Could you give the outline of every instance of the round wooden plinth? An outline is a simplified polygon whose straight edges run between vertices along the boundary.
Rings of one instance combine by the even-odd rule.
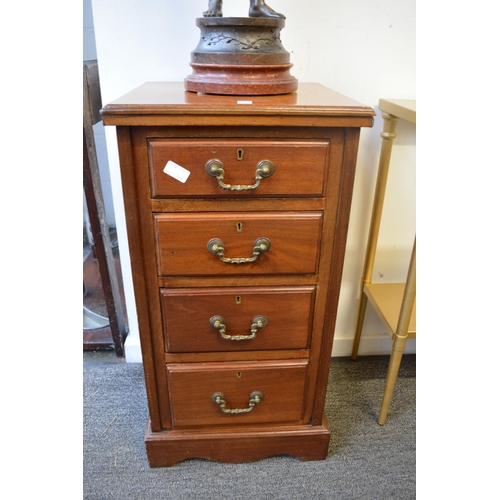
[[[288,72],[293,64],[271,65],[233,65],[201,64],[191,63],[194,72],[185,79],[185,88],[189,91],[204,93],[238,95],[266,95],[285,94],[295,92],[298,87],[298,81]]]
[[[191,54],[191,62],[192,74],[185,79],[185,90],[199,93],[237,95],[269,95],[293,93],[298,89],[298,81],[290,73],[291,64],[289,54],[281,43],[280,32],[284,25],[284,19],[248,18],[199,18],[196,23],[201,32],[199,44]]]

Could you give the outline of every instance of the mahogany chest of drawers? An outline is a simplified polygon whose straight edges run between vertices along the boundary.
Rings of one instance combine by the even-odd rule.
[[[182,83],[147,83],[102,109],[104,125],[116,125],[128,235],[149,411],[145,443],[150,466],[171,466],[183,459],[196,457],[228,462],[246,462],[277,454],[289,454],[308,461],[326,458],[331,433],[323,413],[351,202],[360,127],[372,127],[374,111],[318,84],[302,84],[296,93],[278,96],[214,96],[186,92]]]

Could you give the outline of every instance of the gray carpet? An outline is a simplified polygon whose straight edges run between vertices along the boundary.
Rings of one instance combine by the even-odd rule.
[[[326,410],[332,433],[328,458],[324,461],[304,462],[290,456],[278,456],[246,464],[225,464],[199,459],[186,460],[171,468],[149,469],[143,443],[147,412],[142,365],[135,363],[84,363],[83,466],[83,500],[99,500],[110,499],[129,500],[192,499],[201,500],[218,499],[251,500],[336,499],[402,500],[416,498],[416,355],[406,355],[403,359],[386,426],[378,426],[377,419],[389,357],[363,357],[354,362],[344,358],[332,358]]]

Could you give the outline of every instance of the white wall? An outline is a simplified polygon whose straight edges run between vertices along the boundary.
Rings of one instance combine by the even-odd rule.
[[[333,356],[349,356],[355,327],[363,262],[380,147],[381,118],[377,105],[379,98],[416,98],[415,41],[415,0],[311,0],[304,6],[301,0],[269,0],[269,5],[288,17],[281,33],[284,46],[291,53],[292,73],[300,82],[318,82],[375,109],[378,114],[372,129],[362,129],[351,216]],[[92,0],[94,22],[103,104],[108,103],[147,81],[182,81],[190,72],[190,53],[198,44],[199,32],[194,20],[207,8],[207,0]],[[394,147],[379,245],[380,251],[375,264],[375,278],[381,281],[401,280],[405,277],[415,229],[415,153],[416,131],[414,126],[400,122]],[[120,244],[130,329],[130,334],[126,344],[127,358],[137,355],[139,341],[127,244],[115,132],[112,127],[106,127],[110,176],[114,202],[114,211]],[[359,354],[389,354],[391,345],[382,325],[369,306]],[[248,0],[225,0],[224,16],[243,17],[247,15]],[[416,352],[415,341],[408,341],[407,352]]]

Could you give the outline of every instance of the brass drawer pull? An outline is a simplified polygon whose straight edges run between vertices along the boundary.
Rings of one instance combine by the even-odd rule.
[[[223,163],[217,159],[209,159],[205,166],[206,173],[211,176],[217,178],[220,187],[225,190],[237,191],[254,190],[258,188],[262,179],[271,176],[274,172],[275,168],[272,162],[268,160],[263,160],[258,163],[256,167],[255,178],[255,183],[252,185],[232,185],[224,183],[224,177],[225,173]]]
[[[230,335],[226,334],[226,330],[225,319],[221,316],[217,315],[210,318],[209,322],[212,327],[219,330],[221,337],[227,340],[233,340],[237,341],[244,340],[249,340],[255,338],[258,329],[266,326],[268,322],[265,316],[258,315],[253,318],[251,326],[249,335]]]
[[[255,261],[260,254],[268,251],[271,247],[271,243],[269,239],[264,237],[256,240],[254,244],[253,253],[252,257],[246,258],[228,258],[224,256],[224,244],[221,239],[215,238],[211,239],[207,244],[207,248],[210,253],[218,255],[221,261],[227,263],[235,264],[250,263]]]
[[[213,394],[211,398],[214,403],[218,404],[223,412],[229,414],[234,414],[247,413],[253,410],[254,406],[258,403],[264,399],[263,393],[259,391],[255,391],[250,394],[249,407],[244,409],[238,409],[240,408],[232,409],[225,408],[226,404],[225,395],[221,392],[217,392]]]

